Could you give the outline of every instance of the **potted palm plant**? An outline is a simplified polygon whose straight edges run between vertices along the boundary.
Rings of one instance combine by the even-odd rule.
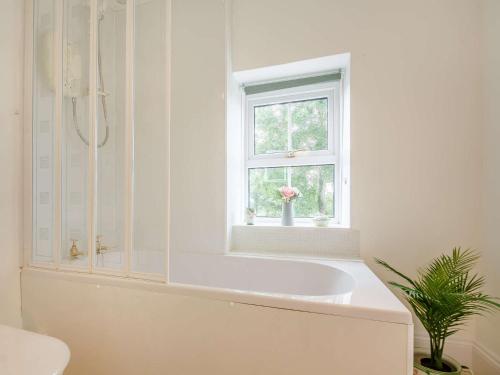
[[[389,284],[403,292],[405,298],[428,333],[430,341],[430,353],[415,352],[415,374],[460,374],[462,368],[455,360],[444,356],[444,348],[446,339],[458,331],[465,322],[473,316],[500,309],[498,299],[485,294],[481,291],[485,283],[485,278],[471,272],[479,259],[478,253],[472,250],[463,250],[459,248],[454,248],[451,255],[444,254],[434,260],[425,268],[419,270],[417,278],[413,279],[398,271],[383,260],[376,259],[376,262],[406,281],[407,286],[396,282],[389,282]]]

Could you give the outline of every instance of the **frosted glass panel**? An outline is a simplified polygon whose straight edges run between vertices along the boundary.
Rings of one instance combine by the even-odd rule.
[[[88,193],[89,124],[91,120],[89,116],[89,70],[90,30],[90,2],[86,0],[65,0],[63,11],[63,84],[61,148],[62,146],[61,197],[61,263],[77,267],[87,267],[87,256],[89,245],[87,241]],[[73,242],[76,247],[72,256],[71,251]]]
[[[97,45],[98,63],[97,69],[98,85],[97,107],[98,115],[97,128],[98,132],[97,168],[96,249],[96,255],[95,260],[97,268],[122,269],[124,264],[124,226],[125,214],[124,210],[125,194],[124,188],[126,185],[124,163],[126,157],[125,150],[125,113],[126,103],[125,99],[126,79],[125,73],[126,51],[126,5],[119,2],[110,3],[103,0],[98,0],[98,7]]]
[[[160,275],[165,273],[167,234],[167,177],[168,135],[167,112],[167,0],[134,1],[128,0],[34,0],[33,35],[34,62],[33,77],[33,260],[38,263],[53,263],[54,267],[125,274],[132,272]],[[136,21],[128,23],[134,15]]]
[[[167,223],[167,143],[168,136],[166,107],[167,35],[166,0],[153,0],[146,2],[137,2],[135,9],[135,112],[134,145],[134,239],[132,257],[132,271],[165,274],[165,262]]]
[[[34,9],[34,30],[33,39],[34,51],[33,84],[33,161],[33,262],[53,262],[54,210],[54,164],[55,144],[54,140],[55,132],[55,79],[54,60],[55,52],[54,48],[55,42],[55,0],[41,0],[36,2]]]

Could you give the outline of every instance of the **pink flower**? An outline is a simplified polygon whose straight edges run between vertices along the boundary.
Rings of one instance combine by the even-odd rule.
[[[296,199],[300,194],[299,190],[297,188],[286,186],[282,186],[279,190],[282,199],[287,203],[294,199]]]
[[[289,198],[293,197],[295,195],[295,191],[290,187],[285,187],[283,188],[282,188],[281,192],[284,197]]]

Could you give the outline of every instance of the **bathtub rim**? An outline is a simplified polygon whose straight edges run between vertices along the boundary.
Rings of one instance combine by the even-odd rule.
[[[194,252],[184,252],[186,253],[172,255],[170,265],[172,265],[172,260],[180,256],[194,256],[227,258],[259,260],[269,261],[278,263],[296,263],[295,264],[305,263],[319,270],[332,269],[341,278],[347,279],[346,283],[349,284],[349,290],[344,292],[340,292],[329,294],[324,293],[314,294],[307,294],[303,293],[299,294],[274,292],[269,292],[253,290],[239,289],[234,289],[215,286],[205,286],[212,289],[234,291],[239,293],[255,295],[268,295],[277,297],[294,299],[315,300],[327,299],[331,297],[351,295],[356,285],[356,279],[349,273],[342,269],[331,264],[325,264],[324,258],[308,258],[293,256],[282,256],[274,254],[238,253],[216,254],[202,254]],[[203,285],[199,284],[174,281],[173,276],[176,271],[169,269],[169,283],[176,285],[204,286]],[[363,261],[358,259],[349,259],[349,261]]]
[[[341,264],[358,272],[364,273],[363,276],[376,283],[373,287],[378,289],[385,288],[383,297],[388,303],[389,307],[370,306],[370,303],[340,304],[317,300],[311,300],[281,296],[251,293],[251,292],[176,283],[127,277],[116,275],[91,274],[84,272],[79,272],[41,268],[32,266],[21,268],[21,277],[45,277],[54,278],[71,282],[79,282],[89,284],[94,284],[96,288],[107,287],[117,287],[148,291],[158,293],[183,295],[190,297],[216,300],[233,304],[240,304],[291,310],[300,312],[332,315],[407,325],[413,325],[412,316],[408,309],[399,301],[371,271],[362,260],[355,260],[320,260],[336,266]],[[348,271],[356,282],[356,287],[363,287],[363,283],[358,283],[357,277]]]

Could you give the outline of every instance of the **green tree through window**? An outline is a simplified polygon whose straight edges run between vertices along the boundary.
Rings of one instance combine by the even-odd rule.
[[[328,150],[328,98],[318,98],[317,99],[296,101],[258,106],[254,107],[253,117],[254,135],[254,155],[269,155],[291,151],[319,151]],[[281,217],[281,201],[277,190],[282,186],[287,185],[297,187],[303,195],[295,202],[295,217],[309,218],[319,214],[334,217],[334,184],[335,166],[331,164],[281,167],[251,168],[248,172],[249,206],[256,210],[256,215],[260,217]]]

